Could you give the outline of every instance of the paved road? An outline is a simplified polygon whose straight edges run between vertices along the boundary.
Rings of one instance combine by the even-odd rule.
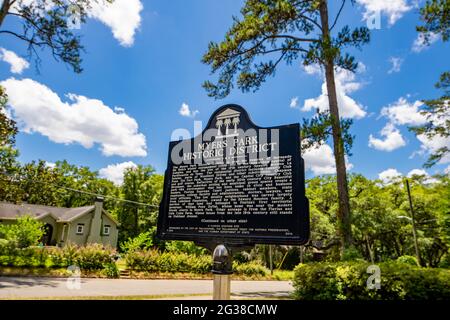
[[[23,277],[0,277],[0,299],[17,298],[80,297],[141,296],[153,295],[157,296],[166,295],[203,295],[196,298],[207,299],[212,292],[212,280],[149,280],[119,279],[115,280],[109,279],[91,279],[81,278],[80,289],[69,289],[67,283],[67,279],[61,278]],[[267,298],[288,297],[293,288],[289,282],[285,281],[232,281],[231,286],[232,298],[236,299],[245,298]]]

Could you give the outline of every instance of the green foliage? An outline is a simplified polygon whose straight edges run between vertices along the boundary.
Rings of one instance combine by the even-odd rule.
[[[441,261],[440,262],[439,267],[442,268],[446,268],[450,269],[450,252],[447,253],[443,256]]]
[[[316,263],[299,265],[295,270],[294,285],[296,298],[302,300],[428,300],[440,300],[447,299],[450,294],[450,270],[421,268],[398,262],[386,262],[379,264],[381,272],[381,288],[377,290],[367,288],[367,280],[370,275],[367,271],[368,263]]]
[[[341,260],[344,261],[353,261],[364,260],[361,254],[357,248],[353,246],[344,249]]]
[[[112,268],[114,261],[115,250],[109,248],[105,248],[97,244],[94,244],[81,247],[73,245],[68,245],[63,248],[53,247],[38,247],[16,248],[8,248],[0,247],[0,265],[16,267],[34,267],[57,268],[66,268],[72,265],[77,265],[80,269],[89,271],[96,270],[101,270],[105,268]]]
[[[439,137],[444,139],[450,136],[450,121],[448,100],[450,102],[450,72],[445,72],[440,76],[440,81],[436,84],[436,88],[444,90],[445,92],[441,97],[434,99],[424,100],[424,105],[420,112],[428,121],[423,125],[410,127],[409,129],[418,135],[422,135],[429,139],[439,138]],[[429,168],[436,164],[448,154],[450,153],[450,149],[448,146],[444,146],[432,152],[424,166]]]
[[[138,250],[146,249],[150,249],[153,245],[153,234],[150,230],[149,232],[145,232],[140,234],[136,237],[134,238],[130,238],[126,241],[122,243],[120,247],[123,252],[130,252]]]
[[[404,255],[397,258],[397,262],[402,263],[408,264],[414,266],[419,266],[419,264],[416,257],[408,255]]]
[[[78,248],[77,254],[74,262],[78,266],[83,270],[100,270],[106,265],[113,263],[115,251],[110,248],[105,248],[101,245],[97,244],[90,244],[92,245],[83,246]]]
[[[12,243],[19,248],[25,248],[30,246],[37,245],[44,234],[44,224],[30,216],[23,216],[18,218],[15,223],[9,224],[0,224],[0,237],[5,239]]]
[[[310,119],[304,118],[301,128],[302,150],[309,150],[312,148],[317,148],[324,144],[324,143],[332,134],[332,117],[329,112],[322,112],[318,110],[316,115]],[[345,151],[347,155],[351,156],[351,149],[353,145],[354,137],[350,132],[350,128],[353,123],[353,119],[341,119],[340,121]]]
[[[420,10],[421,19],[424,24],[422,26],[418,26],[416,30],[427,36],[426,40],[429,41],[430,33],[440,34],[445,42],[450,38],[450,0],[428,0],[425,4]]]
[[[448,101],[450,100],[450,72],[447,71],[441,74],[439,82],[435,86],[439,89],[443,90],[444,94],[440,97],[435,99],[424,100],[424,106],[420,112],[428,120],[424,125],[411,127],[409,129],[418,135],[422,135],[431,140],[436,138],[440,138],[444,139],[450,136],[450,122]],[[448,41],[450,36],[450,0],[428,0],[420,11],[421,18],[423,25],[416,27],[417,31],[421,33],[426,44],[429,44],[430,36],[433,34],[441,36],[443,41]],[[450,149],[447,145],[433,151],[424,166],[429,168],[438,163],[442,159],[450,153]]]
[[[211,272],[212,266],[212,260],[210,255],[203,255],[189,254],[181,252],[161,252],[157,250],[144,250],[142,251],[133,251],[126,254],[125,259],[128,268],[138,271],[155,272],[167,272],[174,273],[178,272],[200,274],[207,274]],[[234,273],[251,276],[267,275],[267,269],[257,262],[240,263],[235,261],[233,264]]]
[[[137,271],[160,272],[186,272],[202,274],[210,273],[212,266],[211,256],[203,256],[189,255],[185,253],[180,253],[160,252],[156,250],[146,250],[144,251],[136,251],[127,253],[125,259],[128,267]]]
[[[111,262],[104,264],[104,266],[103,273],[109,278],[118,278],[120,277],[120,273],[116,264],[117,263]]]
[[[250,276],[265,276],[269,274],[269,270],[265,267],[256,261],[252,261],[252,262],[243,263],[233,262],[233,270],[236,274],[240,274]]]
[[[16,123],[14,120],[7,116],[6,110],[7,96],[6,92],[2,86],[0,86],[0,148],[3,148],[7,146],[13,146],[15,143],[15,137],[18,131]]]
[[[407,194],[403,183],[399,182],[384,184],[379,181],[372,181],[360,175],[350,175],[349,180],[349,189],[352,211],[352,223],[353,245],[361,253],[364,260],[377,262],[389,260],[394,260],[403,255],[415,255],[411,221],[407,218],[410,214]],[[411,183],[411,190],[418,234],[421,259],[427,266],[436,267],[450,246],[450,218],[447,211],[450,206],[450,179],[445,176],[435,176],[436,183],[427,183],[421,176],[415,176],[410,179]],[[337,246],[336,229],[337,195],[334,176],[322,176],[308,180],[306,192],[310,202],[311,224],[311,242],[306,245],[305,261],[315,261],[314,255],[315,249],[327,253],[326,259],[330,262],[339,260],[336,253]]]
[[[75,73],[79,73],[82,71],[81,64],[81,51],[84,49],[80,42],[80,36],[76,34],[71,26],[76,22],[84,23],[87,17],[89,9],[94,2],[98,2],[100,0],[73,0],[69,1],[53,0],[21,1],[9,0],[4,0],[1,6],[0,19],[0,26],[2,26],[6,17],[18,19],[19,23],[9,24],[7,29],[2,29],[2,34],[24,42],[28,48],[30,56],[35,56],[38,66],[40,61],[38,53],[38,49],[49,49],[54,58],[58,61],[62,61],[72,67]],[[113,0],[105,0],[110,2]]]
[[[247,0],[241,10],[242,18],[233,17],[233,23],[222,42],[218,43],[211,42],[208,47],[208,51],[203,57],[203,62],[210,65],[213,73],[219,72],[219,79],[215,84],[207,80],[203,85],[210,95],[217,98],[222,98],[228,95],[233,87],[235,82],[238,88],[245,92],[252,90],[256,91],[265,81],[268,76],[273,76],[279,63],[283,61],[290,65],[297,59],[302,59],[305,65],[316,64],[324,64],[328,61],[333,61],[335,65],[348,70],[354,70],[357,66],[353,57],[344,52],[345,47],[353,46],[358,48],[369,41],[369,30],[365,28],[357,28],[352,30],[347,26],[343,27],[333,38],[325,28],[320,17],[321,6],[319,1],[269,0]],[[339,19],[340,12],[336,15],[335,20]],[[335,23],[329,29],[336,27]]]
[[[15,121],[8,116],[7,113],[6,106],[8,98],[4,88],[0,85],[0,195],[7,193],[10,188],[10,183],[6,177],[10,174],[14,174],[17,170],[18,164],[17,158],[19,153],[15,146],[15,140],[18,129]]]
[[[168,241],[165,243],[165,247],[168,252],[181,253],[186,253],[190,255],[194,255],[198,256],[207,254],[208,253],[207,249],[200,247],[196,245],[191,241]]]
[[[161,201],[163,181],[163,176],[154,173],[154,169],[150,166],[139,166],[135,168],[128,168],[124,173],[124,180],[120,190],[122,197],[127,200],[149,204],[146,206],[133,205],[128,203],[121,203],[118,208],[118,219],[121,226],[121,231],[119,234],[119,243],[126,239],[138,236],[141,232],[145,232],[151,228],[156,224],[157,215],[160,201]]]

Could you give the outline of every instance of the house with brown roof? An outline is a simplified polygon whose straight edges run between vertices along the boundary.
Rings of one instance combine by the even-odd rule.
[[[43,245],[56,245],[62,247],[69,243],[80,245],[85,245],[91,243],[97,243],[115,248],[117,246],[118,232],[118,222],[107,212],[103,208],[103,199],[97,198],[94,205],[74,208],[67,208],[27,204],[16,204],[0,202],[0,223],[7,224],[14,223],[18,217],[29,215],[44,223],[46,232],[43,239]]]

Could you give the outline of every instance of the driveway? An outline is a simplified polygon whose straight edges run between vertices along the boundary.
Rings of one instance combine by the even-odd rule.
[[[210,299],[212,292],[212,280],[148,280],[126,279],[93,279],[81,278],[78,287],[76,282],[71,282],[64,278],[22,277],[0,277],[0,299],[40,298],[89,297],[139,296],[154,296],[154,298],[163,297],[169,298],[176,295],[183,296],[195,295],[202,299]],[[273,298],[288,297],[293,290],[290,282],[286,281],[231,281],[231,287],[232,297],[237,299],[244,298]]]

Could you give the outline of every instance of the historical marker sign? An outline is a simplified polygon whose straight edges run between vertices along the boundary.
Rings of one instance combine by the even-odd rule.
[[[225,243],[229,245],[276,244],[286,244],[299,245],[309,241],[309,210],[308,201],[305,195],[304,164],[300,154],[300,129],[298,124],[265,128],[257,126],[251,121],[246,111],[238,105],[227,105],[218,109],[211,117],[204,131],[194,138],[170,143],[168,165],[165,175],[163,197],[160,207],[158,222],[158,235],[161,239],[172,240],[188,240],[200,243]]]

